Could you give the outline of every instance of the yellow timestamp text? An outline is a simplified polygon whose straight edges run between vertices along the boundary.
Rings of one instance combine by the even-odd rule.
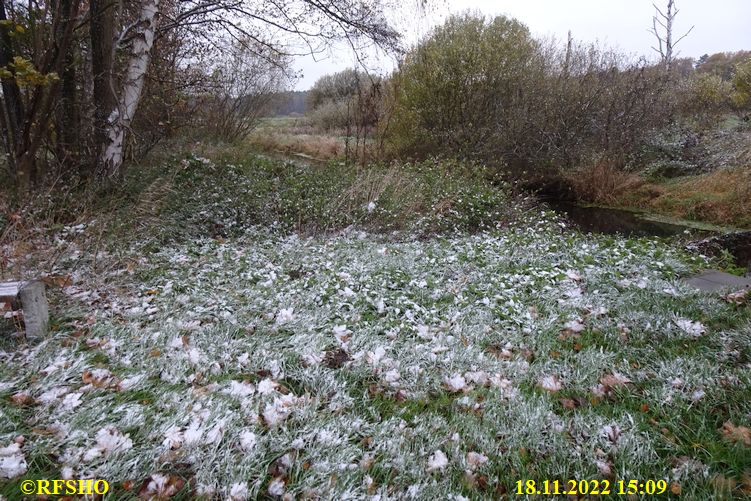
[[[515,494],[520,495],[608,495],[612,494],[619,495],[659,495],[665,493],[668,487],[666,480],[620,480],[614,481],[604,480],[569,480],[565,481],[555,480],[546,480],[538,482],[534,480],[517,480]]]
[[[104,480],[85,479],[77,480],[64,480],[60,479],[50,480],[35,480],[30,479],[21,481],[20,488],[23,495],[52,495],[56,496],[63,495],[71,496],[102,495],[106,494],[110,488],[109,483]]]

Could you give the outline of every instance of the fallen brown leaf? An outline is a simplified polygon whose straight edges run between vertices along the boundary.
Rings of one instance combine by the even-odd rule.
[[[559,399],[559,401],[564,408],[570,409],[574,409],[578,407],[578,403],[574,400],[572,399],[563,398]]]
[[[608,374],[604,376],[600,379],[601,384],[608,390],[631,383],[631,380],[624,376],[616,373],[612,374]]]
[[[737,305],[741,305],[746,304],[751,296],[751,291],[746,290],[740,291],[728,294],[722,298],[729,303]]]
[[[335,350],[330,350],[326,352],[324,357],[323,364],[325,366],[332,369],[338,369],[344,366],[345,363],[351,360],[351,358],[349,354],[340,348]]]
[[[175,475],[167,475],[151,476],[142,483],[138,493],[138,498],[146,500],[165,500],[174,496],[180,492],[185,485],[185,481],[181,478]]]
[[[487,352],[500,359],[506,360],[511,359],[513,355],[512,351],[507,349],[500,345],[494,344],[496,345],[491,345],[486,348]]]
[[[735,425],[730,421],[726,421],[720,431],[725,439],[734,442],[740,443],[748,447],[751,447],[751,431],[748,427]]]
[[[15,405],[20,406],[32,405],[34,402],[34,400],[30,393],[26,392],[20,392],[15,394],[10,397],[11,400]]]
[[[57,286],[62,288],[68,286],[72,284],[72,277],[68,275],[49,275],[40,279],[48,286]]]
[[[538,318],[539,314],[537,307],[533,305],[528,308],[529,313],[531,318],[534,320]]]
[[[33,434],[45,436],[51,436],[56,434],[60,431],[58,429],[50,428],[33,428],[31,431]]]
[[[597,460],[596,463],[599,473],[603,476],[607,478],[613,477],[612,476],[613,463],[608,459],[606,458],[602,460]]]
[[[109,388],[116,388],[120,382],[116,377],[108,371],[101,374],[95,375],[92,371],[85,370],[82,375],[82,380],[84,384],[89,384],[96,388],[100,388],[104,389]]]
[[[557,376],[553,375],[554,376],[546,376],[540,379],[538,383],[539,387],[551,393],[555,393],[561,390],[563,386],[560,380]]]

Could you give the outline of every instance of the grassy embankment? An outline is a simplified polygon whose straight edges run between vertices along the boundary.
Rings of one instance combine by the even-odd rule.
[[[720,226],[751,229],[751,130],[749,123],[730,115],[712,127],[702,129],[698,132],[687,126],[679,130],[667,130],[655,135],[651,144],[629,172],[609,168],[603,164],[582,169],[568,176],[580,199],[586,202],[649,212],[680,219],[708,223]]]
[[[627,172],[609,168],[601,163],[562,176],[570,182],[580,202],[616,208],[624,208],[656,214],[675,219],[707,223],[722,227],[751,228],[751,132],[749,125],[736,117],[729,117],[703,133],[667,131],[657,136],[639,167]],[[258,130],[251,136],[250,143],[263,151],[285,155],[303,154],[318,160],[341,158],[345,151],[345,136],[317,131],[305,117],[266,119]]]
[[[688,220],[707,222],[719,225],[728,225],[751,230],[751,167],[724,167],[709,173],[667,180],[656,183],[647,183],[639,187],[632,193],[625,193],[617,200],[617,204],[627,207],[632,207]]]
[[[639,172],[641,182],[632,189],[622,190],[615,201],[619,205],[638,208],[680,218],[742,228],[751,229],[751,126],[737,117],[729,115],[715,125],[699,133],[694,132],[688,135],[665,134],[655,141],[659,147],[657,154],[647,162]]]
[[[0,362],[0,448],[22,435],[24,443],[4,466],[26,467],[25,478],[94,477],[110,480],[118,496],[253,498],[286,494],[299,498],[392,497],[475,499],[494,497],[515,488],[517,480],[620,479],[665,480],[667,491],[691,499],[725,498],[751,492],[750,307],[690,289],[677,280],[707,264],[664,241],[580,235],[508,194],[507,187],[432,162],[398,169],[303,168],[228,150],[215,150],[209,156],[163,160],[159,175],[135,173],[112,214],[69,212],[66,223],[38,229],[23,239],[21,223],[13,222],[19,240],[54,258],[36,261],[49,266],[54,316],[52,334],[40,344],[24,346],[23,340],[3,335]],[[5,241],[9,267],[30,268],[35,253]],[[20,480],[0,480],[0,494],[16,499]]]

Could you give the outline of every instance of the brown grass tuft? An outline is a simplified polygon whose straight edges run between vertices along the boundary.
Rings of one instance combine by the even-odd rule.
[[[645,183],[637,189],[626,193],[622,193],[616,203],[620,205],[639,208],[657,212],[683,219],[696,220],[721,225],[728,225],[743,228],[751,228],[751,165],[744,168],[729,168],[719,169],[707,174],[670,180],[659,184]]]
[[[634,191],[646,183],[641,177],[614,167],[605,162],[598,162],[589,166],[583,167],[566,176],[574,190],[578,199],[590,202],[604,204],[611,204],[617,201],[623,193]]]
[[[344,138],[324,135],[298,134],[293,135],[289,134],[269,133],[265,130],[264,133],[254,133],[249,140],[251,145],[265,152],[287,155],[301,154],[309,156],[316,160],[323,161],[343,156],[345,151],[345,143]]]

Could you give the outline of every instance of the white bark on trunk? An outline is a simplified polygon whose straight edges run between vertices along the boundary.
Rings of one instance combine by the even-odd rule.
[[[118,175],[123,162],[126,133],[132,121],[139,104],[145,84],[145,76],[150,62],[152,49],[157,26],[157,17],[159,10],[159,0],[143,0],[139,20],[135,25],[132,45],[126,72],[121,91],[117,98],[116,106],[108,118],[105,141],[100,154],[99,167],[99,174],[101,178],[110,179]]]

